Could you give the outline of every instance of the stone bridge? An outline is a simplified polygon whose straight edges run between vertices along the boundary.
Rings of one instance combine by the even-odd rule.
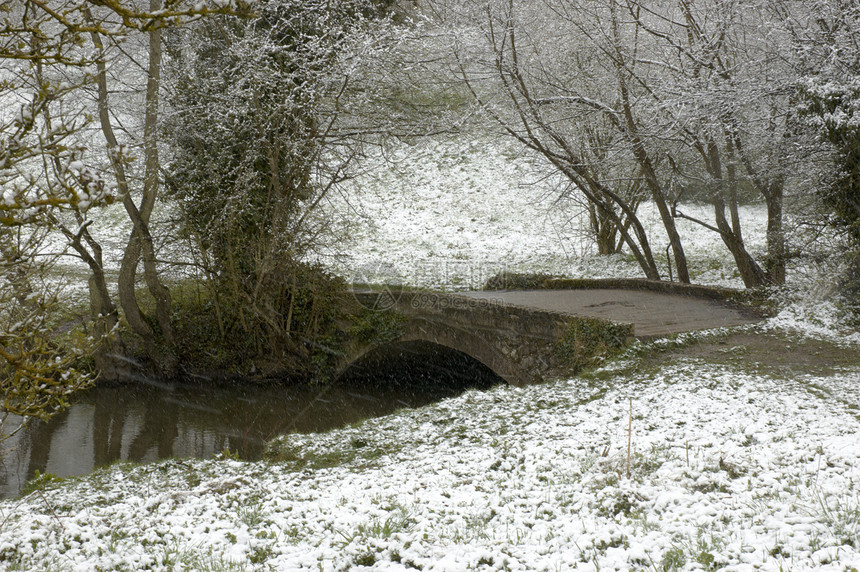
[[[394,291],[381,292],[355,292],[356,299],[375,317],[379,327],[365,336],[357,336],[335,369],[340,373],[369,353],[384,348],[396,351],[399,346],[405,347],[411,342],[424,342],[452,349],[467,355],[483,364],[511,385],[520,386],[574,373],[600,355],[624,346],[633,339],[633,325],[592,317],[507,303],[489,291],[480,297],[448,293]]]
[[[601,355],[623,346],[634,338],[652,339],[689,331],[744,325],[760,321],[762,316],[741,303],[743,291],[633,279],[616,280],[550,279],[529,290],[480,291],[456,293],[414,292],[393,289],[382,292],[354,292],[356,299],[367,311],[366,329],[356,334],[334,370],[341,373],[363,357],[387,351],[396,358],[418,345],[421,350],[446,348],[473,358],[512,385],[523,385],[572,374]]]

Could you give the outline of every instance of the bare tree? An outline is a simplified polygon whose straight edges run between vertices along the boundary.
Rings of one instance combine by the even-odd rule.
[[[545,0],[527,4],[504,0],[477,3],[463,2],[457,7],[470,17],[457,22],[459,71],[477,101],[513,137],[543,155],[551,166],[573,181],[591,204],[598,232],[617,232],[649,278],[660,279],[649,242],[658,238],[646,235],[636,215],[636,204],[645,196],[657,208],[678,280],[689,283],[686,255],[675,220],[688,219],[719,234],[730,253],[747,288],[785,281],[786,250],[783,217],[785,195],[805,141],[797,135],[791,101],[797,76],[787,63],[787,35],[778,30],[768,9],[740,1],[677,1],[669,4],[648,0],[614,0],[598,3],[581,0]],[[764,203],[768,211],[767,254],[758,258],[747,249],[738,206],[752,195]],[[693,217],[685,205],[703,200],[712,205],[712,220]]]
[[[783,283],[785,279],[785,240],[782,225],[788,154],[792,152],[790,102],[792,76],[781,62],[785,36],[757,33],[768,27],[767,13],[741,2],[720,2],[704,3],[679,0],[675,7],[641,1],[627,0],[624,7],[627,18],[652,40],[648,52],[639,56],[658,68],[658,73],[639,77],[638,82],[647,85],[655,106],[662,112],[655,117],[658,128],[677,143],[666,150],[670,168],[664,179],[677,176],[679,186],[694,185],[706,191],[704,197],[713,207],[713,223],[687,216],[678,206],[685,198],[682,191],[675,200],[674,215],[693,221],[718,233],[733,257],[746,287]],[[739,199],[745,188],[751,189],[768,205],[768,250],[763,267],[746,249],[738,211]]]
[[[150,11],[110,0],[96,3],[24,1],[3,3],[5,19],[0,34],[0,92],[5,112],[0,121],[0,381],[4,394],[2,413],[44,418],[65,407],[70,394],[93,383],[96,372],[80,367],[82,357],[94,355],[97,369],[107,377],[116,376],[117,356],[123,353],[117,330],[119,314],[108,285],[101,246],[89,231],[97,223],[99,208],[116,200],[130,200],[129,189],[107,177],[91,139],[87,93],[95,77],[102,76],[110,53],[85,47],[88,38],[108,38],[116,46],[119,40],[141,32],[152,36],[160,26],[214,11],[203,5],[189,7],[175,1]],[[63,321],[57,316],[64,282],[54,270],[58,257],[69,252],[84,262],[88,270],[92,316],[84,321],[88,331],[86,337],[67,335],[76,323]],[[131,159],[113,148],[110,158],[123,165]],[[65,238],[65,248],[52,237],[58,234]],[[215,11],[222,12],[232,9],[221,4]],[[155,172],[157,164],[151,160],[149,173]]]
[[[642,170],[637,157],[619,135],[619,128],[627,122],[622,111],[607,101],[601,86],[610,85],[626,86],[626,79],[599,44],[591,42],[578,20],[571,20],[567,13],[549,13],[570,27],[543,27],[547,14],[506,1],[502,4],[488,5],[481,15],[483,23],[474,31],[486,41],[487,51],[473,38],[462,36],[456,48],[460,72],[476,101],[509,135],[540,154],[556,169],[577,186],[593,207],[596,221],[608,233],[617,232],[649,279],[661,279],[648,237],[635,211],[645,187],[623,176]],[[558,50],[570,56],[569,60],[557,58]],[[607,165],[619,167],[608,176]],[[538,32],[552,30],[551,39]],[[568,40],[574,45],[562,47]]]
[[[132,228],[120,265],[117,302],[132,332],[157,371],[166,376],[176,375],[178,366],[171,314],[171,298],[156,256],[156,241],[151,230],[152,213],[158,201],[161,177],[158,144],[162,57],[162,30],[166,27],[175,27],[211,14],[245,12],[242,4],[221,4],[211,9],[206,3],[191,5],[179,0],[150,0],[147,7],[124,7],[115,3],[81,6],[81,15],[89,27],[87,34],[94,50],[95,105],[107,161],[107,168]],[[123,117],[110,95],[128,88],[129,79],[120,73],[111,74],[111,67],[119,67],[116,62],[128,62],[137,72],[131,82],[132,96],[142,98],[142,117]],[[100,246],[86,234],[92,257],[78,252],[91,268],[92,280],[98,293],[93,299],[105,312],[114,302],[106,300]],[[154,316],[148,316],[142,308],[137,277],[142,262],[144,290],[153,302]],[[143,156],[142,170],[135,166],[134,150],[140,150]],[[118,348],[100,359],[105,367],[111,364],[109,356],[121,352]]]
[[[149,46],[142,140],[144,156],[144,174],[140,192],[139,205],[135,203],[123,152],[114,130],[109,97],[107,63],[111,53],[98,30],[90,32],[92,43],[98,54],[96,63],[97,103],[99,122],[118,191],[133,228],[122,259],[119,282],[119,301],[125,317],[133,331],[145,345],[158,370],[167,375],[175,375],[176,361],[172,326],[170,322],[170,293],[161,280],[156,262],[154,242],[149,229],[150,217],[157,198],[159,182],[156,129],[159,103],[161,56],[161,27],[153,24],[145,32]],[[136,273],[142,255],[146,286],[155,302],[156,330],[141,310],[136,291]],[[155,14],[162,8],[160,0],[151,0],[149,10]],[[95,23],[92,11],[87,7],[83,13],[88,22]]]

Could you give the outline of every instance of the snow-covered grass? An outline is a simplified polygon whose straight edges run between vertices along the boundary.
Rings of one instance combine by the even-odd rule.
[[[40,491],[0,505],[0,560],[9,569],[102,570],[344,570],[365,566],[381,570],[694,570],[846,570],[860,567],[860,396],[857,366],[826,376],[771,377],[747,371],[743,365],[714,364],[697,358],[673,359],[655,368],[644,365],[641,346],[608,369],[586,377],[526,388],[497,387],[319,435],[287,435],[274,446],[280,457],[270,462],[181,460],[141,466],[119,465],[59,484],[48,481]],[[627,478],[627,438],[632,406],[630,474]]]
[[[841,324],[837,305],[814,295],[828,279],[805,271],[774,298],[784,300],[780,314],[761,325],[681,336],[639,345],[589,375],[526,388],[499,386],[321,434],[285,436],[273,445],[270,461],[174,460],[138,466],[121,464],[58,482],[44,476],[25,497],[0,502],[0,570],[443,570],[858,570],[860,559],[860,338]],[[361,179],[347,204],[334,202],[330,207],[353,218],[352,242],[343,246],[350,256],[332,263],[342,273],[365,281],[397,278],[413,285],[456,289],[474,286],[501,269],[579,276],[640,276],[629,257],[594,257],[572,218],[575,212],[553,203],[552,185],[541,186],[531,158],[519,156],[504,145],[423,143],[393,150],[395,160],[386,171]],[[697,282],[740,287],[726,252],[712,233],[691,227],[682,230]],[[768,341],[775,348],[814,341],[833,355],[846,356],[837,364],[758,366],[733,342],[739,335]],[[764,247],[764,214],[758,207],[743,209],[752,250]],[[697,344],[722,347],[711,353],[684,352]],[[628,426],[631,449],[628,478]]]
[[[506,141],[479,138],[456,141],[423,140],[410,145],[404,144],[375,159],[382,166],[355,181],[345,201],[335,201],[330,208],[352,220],[351,241],[341,245],[348,255],[333,264],[335,271],[359,281],[397,281],[416,286],[457,290],[480,287],[486,279],[501,271],[538,272],[575,277],[610,278],[644,275],[631,255],[598,256],[587,231],[587,216],[581,204],[571,198],[560,198],[560,181],[548,176],[539,159]],[[743,289],[743,284],[732,266],[730,254],[715,233],[687,220],[677,220],[695,282]],[[765,247],[766,212],[763,206],[751,206],[740,209],[750,250],[761,252]],[[662,272],[668,277],[663,226],[653,205],[645,202],[639,214],[651,238],[655,256],[663,261]],[[693,205],[682,209],[685,214],[705,220],[713,218],[709,206]]]
[[[570,277],[608,278],[644,276],[631,255],[598,256],[587,228],[587,213],[575,197],[560,198],[563,183],[548,175],[540,159],[507,141],[482,136],[451,141],[427,139],[401,144],[367,158],[366,173],[349,182],[342,194],[333,193],[325,204],[324,216],[338,224],[331,232],[331,244],[322,244],[319,259],[336,273],[360,283],[396,281],[410,286],[451,290],[478,288],[497,272],[538,272]],[[677,220],[694,283],[744,288],[730,255],[716,233],[686,219]],[[103,246],[109,272],[117,272],[131,227],[120,204],[100,211],[90,229]],[[741,206],[741,217],[748,249],[760,258],[765,249],[766,211],[763,205]],[[638,211],[664,276],[668,278],[665,232],[655,206],[645,202]],[[182,258],[165,220],[170,215],[169,208],[156,212],[155,218],[167,225],[167,250],[162,259]],[[681,205],[683,214],[706,221],[712,218],[710,205]],[[80,262],[69,257],[64,268],[69,276],[84,278],[86,269]],[[52,248],[61,250],[65,241],[57,236]]]

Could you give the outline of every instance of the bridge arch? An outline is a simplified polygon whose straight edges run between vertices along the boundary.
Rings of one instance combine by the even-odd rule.
[[[365,310],[381,315],[384,326],[352,339],[333,371],[337,374],[375,346],[392,342],[425,341],[463,352],[485,365],[511,385],[522,386],[561,376],[571,375],[608,349],[620,347],[633,337],[633,324],[617,324],[601,318],[580,316],[563,312],[508,304],[492,298],[477,298],[452,293],[387,291],[383,293],[354,292],[355,298]],[[387,313],[392,319],[384,318]]]
[[[373,353],[380,352],[396,352],[399,347],[409,347],[403,345],[416,343],[431,344],[424,347],[430,349],[435,346],[460,353],[478,362],[510,385],[523,386],[536,381],[533,373],[526,371],[488,340],[476,333],[431,319],[411,316],[406,322],[403,333],[397,338],[387,343],[366,345],[345,358],[337,369],[335,379],[342,377],[352,366]]]
[[[438,398],[453,397],[468,389],[484,390],[506,382],[480,361],[460,351],[428,341],[414,340],[392,342],[374,346],[348,365],[334,382],[353,388],[383,388],[408,391],[415,390],[422,394],[434,395]]]

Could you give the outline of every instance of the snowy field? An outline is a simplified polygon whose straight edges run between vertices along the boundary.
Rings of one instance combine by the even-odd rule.
[[[780,314],[761,325],[693,334],[634,346],[617,360],[586,376],[525,388],[500,386],[322,434],[286,436],[275,447],[277,458],[269,461],[175,460],[139,466],[117,465],[59,482],[44,477],[26,497],[0,502],[0,569],[5,570],[499,570],[860,570],[860,335],[840,326],[837,303],[824,299],[830,279],[810,263],[794,268],[791,285],[774,296],[784,302]],[[344,275],[452,289],[475,286],[500,269],[592,277],[641,275],[629,257],[593,257],[570,209],[554,203],[554,185],[542,186],[531,161],[505,149],[476,143],[471,147],[423,144],[394,150],[386,174],[363,179],[349,202],[331,204],[350,224],[349,256],[332,263]],[[686,230],[686,244],[696,282],[740,287],[723,248],[710,232]],[[764,367],[731,341],[739,336],[814,349],[840,357],[838,363]],[[745,208],[752,250],[763,248],[763,210]],[[700,344],[724,349],[697,355]]]
[[[510,142],[475,139],[466,143],[425,141],[411,145],[404,144],[376,159],[380,167],[353,183],[347,201],[334,201],[330,208],[341,215],[350,226],[349,240],[343,244],[346,256],[333,265],[342,275],[400,281],[411,285],[452,290],[479,288],[487,278],[502,270],[513,272],[541,272],[565,276],[598,278],[644,276],[632,256],[598,257],[587,229],[587,213],[575,198],[560,198],[563,183],[545,174],[539,161]],[[741,288],[743,283],[731,267],[729,254],[715,233],[685,220],[678,221],[694,282]],[[763,207],[755,206],[740,210],[751,252],[764,250],[766,215]],[[655,257],[663,261],[662,272],[667,275],[664,232],[656,209],[648,202],[640,208],[640,217],[651,238]],[[710,207],[696,206],[681,210],[704,220],[712,219]]]

